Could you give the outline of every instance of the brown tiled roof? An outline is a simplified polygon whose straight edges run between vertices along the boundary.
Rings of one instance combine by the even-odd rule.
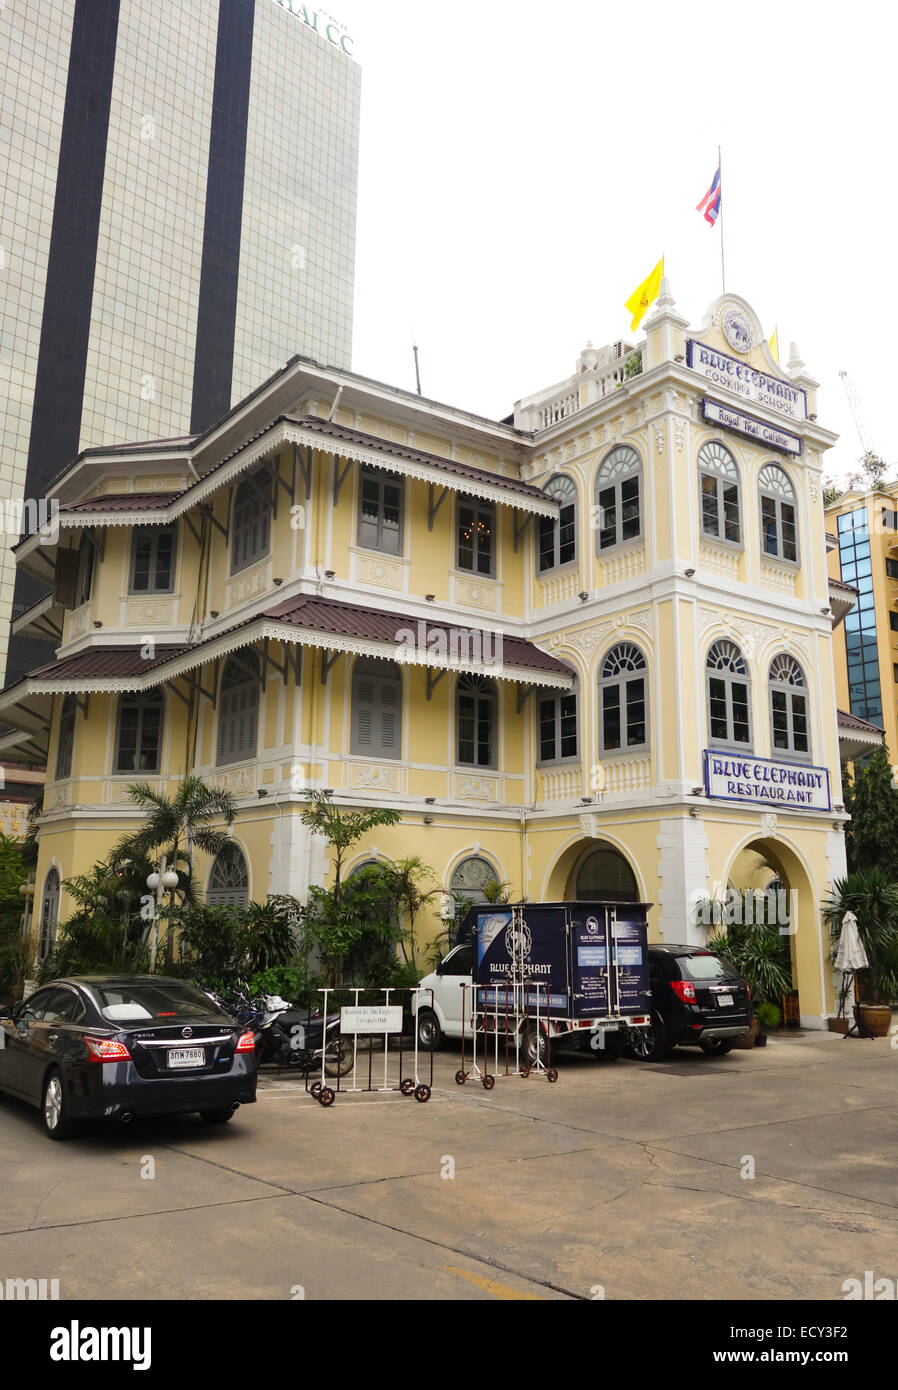
[[[28,678],[50,680],[66,677],[76,679],[101,678],[105,676],[118,678],[145,674],[159,664],[184,652],[187,648],[175,645],[157,646],[155,657],[150,661],[141,656],[142,646],[138,644],[124,646],[94,646],[75,654],[64,657],[29,673]]]
[[[118,494],[103,495],[76,502],[61,505],[59,509],[61,513],[76,512],[120,512],[154,510],[164,508],[182,494],[168,490],[167,492]]]
[[[451,645],[452,634],[483,630],[477,627],[429,618],[425,621],[411,615],[391,612],[317,596],[299,596],[287,600],[263,614],[268,619],[335,635],[402,645],[396,635],[403,629],[411,629],[417,636],[419,622],[424,623],[424,646],[429,644],[432,636],[445,635]],[[519,637],[502,634],[502,664],[567,675],[572,674],[571,668],[542,651],[532,643]]]
[[[517,478],[453,460],[370,434],[313,416],[296,417],[284,415],[284,420],[299,427],[311,430],[337,442],[350,443],[400,459],[440,469],[451,474],[483,483],[490,483],[529,496],[549,500],[542,489]]]
[[[884,733],[883,729],[848,712],[838,709],[837,714],[837,726],[841,728],[880,735]]]

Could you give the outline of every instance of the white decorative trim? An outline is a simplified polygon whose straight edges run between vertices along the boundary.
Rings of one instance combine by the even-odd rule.
[[[653,637],[654,633],[654,617],[652,609],[647,608],[630,614],[627,619],[629,626],[645,631],[649,637]]]
[[[454,779],[454,795],[461,799],[496,801],[501,800],[501,783],[499,778],[493,778],[456,773]]]
[[[566,643],[579,649],[589,658],[602,643],[615,626],[612,621],[606,621],[589,628],[578,630],[564,635]]]

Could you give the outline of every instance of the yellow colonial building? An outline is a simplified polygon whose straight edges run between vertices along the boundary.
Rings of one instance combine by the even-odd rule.
[[[705,939],[692,905],[728,887],[782,885],[794,895],[789,931],[804,1024],[819,1027],[834,1003],[818,903],[845,866],[831,596],[850,606],[828,575],[820,468],[834,437],[817,423],[816,385],[796,356],[781,370],[752,307],[728,294],[691,330],[664,283],[639,343],[586,348],[568,379],[519,403],[501,423],[297,358],[203,435],[85,451],[54,482],[59,524],[19,544],[16,560],[53,590],[18,621],[20,631],[54,635],[57,659],[0,696],[8,746],[49,763],[37,878],[42,952],[71,908],[61,881],[90,867],[135,820],[125,790],[138,777],[171,790],[188,771],[231,789],[239,804],[229,853],[199,867],[209,902],[239,902],[328,882],[328,850],[300,822],[306,786],[332,787],[337,803],[391,805],[402,821],[359,848],[355,861],[419,854],[448,895],[475,896],[492,880],[531,900],[608,896],[650,901],[652,935],[672,941]]]

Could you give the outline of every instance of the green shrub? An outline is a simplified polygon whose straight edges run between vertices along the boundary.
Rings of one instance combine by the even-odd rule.
[[[756,1011],[759,1024],[765,1029],[774,1029],[780,1026],[783,1017],[782,1012],[776,1005],[768,1002],[764,1002],[759,1004]]]
[[[137,936],[118,916],[105,912],[75,914],[60,930],[55,948],[39,968],[38,977],[41,982],[68,975],[126,973],[144,973],[148,968],[148,953],[142,932]]]

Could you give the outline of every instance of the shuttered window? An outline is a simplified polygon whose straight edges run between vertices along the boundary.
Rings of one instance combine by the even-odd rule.
[[[239,847],[233,843],[226,846],[215,859],[211,872],[205,902],[210,906],[240,908],[246,907],[248,902],[248,871],[246,861]]]
[[[231,658],[225,667],[221,682],[217,761],[220,766],[254,757],[256,753],[260,681],[258,658],[253,651],[244,651],[239,659]]]
[[[236,573],[268,555],[270,542],[271,505],[267,495],[271,489],[271,476],[267,469],[262,469],[250,478],[243,481],[237,490],[234,506],[232,526],[232,551],[231,574]]]
[[[67,696],[64,701],[61,712],[56,767],[56,780],[62,780],[71,777],[76,715],[77,708],[73,697]]]
[[[402,679],[400,670],[395,664],[371,659],[360,659],[355,663],[352,680],[351,752],[356,755],[394,759],[401,758],[402,706]]]

